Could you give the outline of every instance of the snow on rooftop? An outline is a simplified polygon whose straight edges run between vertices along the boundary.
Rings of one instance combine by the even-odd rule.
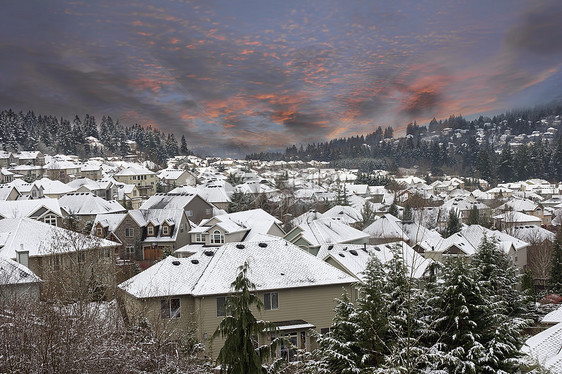
[[[118,287],[138,298],[178,295],[187,295],[200,296],[220,294],[228,294],[231,290],[231,284],[237,276],[239,267],[247,261],[249,265],[248,277],[256,286],[256,290],[266,290],[354,283],[356,279],[335,268],[296,246],[282,239],[272,241],[258,242],[230,243],[218,248],[208,249],[185,259],[176,259],[170,256],[120,285]]]

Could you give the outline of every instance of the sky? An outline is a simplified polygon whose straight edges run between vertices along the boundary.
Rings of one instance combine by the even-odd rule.
[[[455,115],[473,116],[549,102],[562,96],[562,1],[443,0],[387,1],[372,0],[312,1],[305,0],[259,1],[242,0],[168,1],[3,0],[0,15],[0,108],[75,118],[89,113],[99,119],[106,114],[126,125],[141,124],[186,137],[189,148],[206,155],[239,156],[254,152],[282,150],[291,144],[304,144],[373,132],[379,126],[392,126],[398,135],[414,120],[421,124]]]

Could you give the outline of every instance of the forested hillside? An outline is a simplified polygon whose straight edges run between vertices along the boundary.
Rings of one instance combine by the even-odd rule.
[[[442,121],[432,120],[427,127],[418,125],[414,122],[407,125],[407,133],[405,137],[396,139],[392,137],[392,129],[379,127],[373,132],[364,136],[335,139],[328,142],[288,147],[284,153],[256,153],[248,155],[247,159],[276,160],[308,160],[328,161],[335,167],[357,168],[365,172],[374,169],[384,169],[394,171],[399,167],[411,167],[417,165],[423,172],[430,172],[436,175],[447,173],[485,178],[490,181],[512,181],[536,177],[558,181],[562,180],[562,145],[560,139],[560,116],[562,112],[562,104],[558,102],[529,109],[516,110],[489,118],[480,116],[477,120],[468,121],[461,116],[452,116]]]
[[[182,154],[189,154],[186,140],[183,135],[179,146],[174,134],[166,134],[151,127],[142,127],[137,124],[130,126],[125,126],[114,120],[109,116],[103,116],[99,122],[93,116],[86,114],[84,118],[77,116],[72,120],[57,117],[50,115],[36,115],[33,111],[16,113],[11,110],[0,111],[0,143],[4,151],[39,150],[45,153],[52,154],[60,153],[77,155],[83,157],[119,155],[123,156],[131,152],[131,146],[143,154],[145,158],[159,164],[164,163],[167,158]],[[135,145],[127,141],[135,141]]]

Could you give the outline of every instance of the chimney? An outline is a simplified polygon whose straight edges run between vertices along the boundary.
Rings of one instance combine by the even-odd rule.
[[[16,250],[16,261],[21,264],[27,267],[29,267],[29,252],[28,250],[24,250],[24,245],[20,243],[20,250]]]

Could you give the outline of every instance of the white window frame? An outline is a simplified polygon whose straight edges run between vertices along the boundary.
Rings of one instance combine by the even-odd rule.
[[[224,234],[218,230],[214,230],[210,237],[210,243],[213,244],[224,244],[225,240]]]
[[[163,237],[165,234],[166,236],[169,235],[169,227],[167,225],[163,225],[162,228],[162,233]]]
[[[56,216],[52,214],[48,214],[43,218],[43,222],[52,226],[57,226],[57,220]]]
[[[125,230],[125,236],[128,237],[134,237],[134,228],[130,227],[127,227]]]
[[[154,236],[154,226],[150,225],[147,228],[147,235],[150,236]]]

